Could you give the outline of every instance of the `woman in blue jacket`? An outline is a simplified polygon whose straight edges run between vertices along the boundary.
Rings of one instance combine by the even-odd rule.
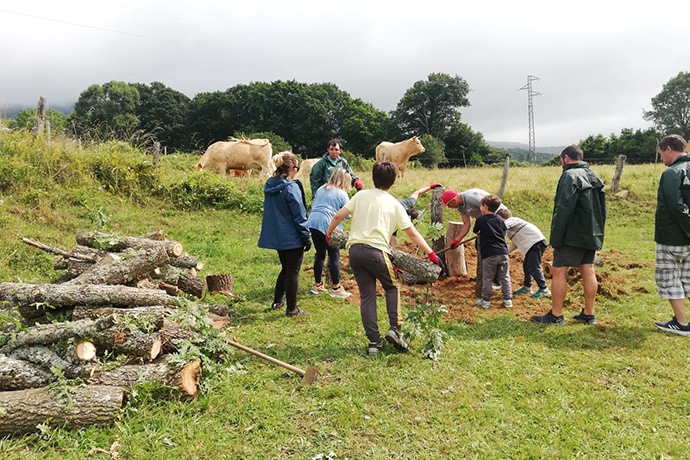
[[[285,305],[282,300],[286,296],[286,316],[306,315],[306,311],[298,309],[296,301],[299,275],[304,252],[311,248],[310,232],[307,226],[307,216],[304,192],[301,182],[293,180],[295,175],[299,170],[297,157],[291,153],[282,153],[276,160],[276,170],[272,177],[268,179],[264,187],[264,209],[261,232],[258,243],[258,247],[277,250],[282,268],[275,285],[273,309],[280,309]]]

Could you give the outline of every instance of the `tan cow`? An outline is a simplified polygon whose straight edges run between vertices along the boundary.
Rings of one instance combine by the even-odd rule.
[[[261,181],[265,176],[269,176],[276,169],[272,160],[272,148],[269,139],[250,139],[252,140],[230,138],[230,141],[219,141],[208,147],[197,164],[193,165],[192,169],[197,170],[212,171],[226,178],[232,177],[230,170],[250,170],[255,168],[259,169],[259,177]]]
[[[410,157],[426,151],[417,135],[411,138],[397,143],[393,143],[385,141],[380,143],[376,149],[376,162],[384,161],[389,161],[396,165],[398,172],[398,177],[403,178]]]
[[[307,159],[302,161],[299,165],[300,169],[294,178],[300,179],[304,182],[308,181],[313,167],[321,158],[315,158],[313,159]]]

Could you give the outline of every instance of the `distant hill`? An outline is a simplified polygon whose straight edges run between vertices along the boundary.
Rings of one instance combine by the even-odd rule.
[[[529,151],[529,147],[527,144],[514,142],[497,142],[487,141],[487,144],[493,147],[508,150],[516,161],[527,161]],[[535,150],[536,163],[542,163],[551,160],[555,155],[559,155],[566,146],[550,146],[548,147],[536,147]]]
[[[14,105],[9,105],[0,107],[0,117],[14,118],[20,111],[25,110],[35,109],[37,106],[29,106],[13,104]],[[62,113],[68,115],[72,112],[74,105],[57,105],[47,104],[47,109],[52,109]]]

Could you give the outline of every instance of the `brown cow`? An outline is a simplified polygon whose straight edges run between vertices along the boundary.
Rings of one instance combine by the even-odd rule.
[[[409,158],[425,151],[425,149],[417,136],[411,138],[397,143],[393,143],[384,141],[379,144],[376,149],[376,162],[382,162],[385,155],[385,161],[389,161],[396,165],[398,172],[398,177],[403,178]]]

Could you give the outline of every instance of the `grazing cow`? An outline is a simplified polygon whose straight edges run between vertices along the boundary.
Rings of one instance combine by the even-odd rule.
[[[197,164],[193,165],[191,169],[210,171],[214,172],[225,178],[231,177],[231,170],[250,170],[254,168],[258,168],[260,180],[269,175],[275,170],[275,164],[271,161],[272,155],[272,148],[269,139],[253,139],[249,140],[230,138],[230,141],[219,141],[209,146]]]
[[[380,162],[385,160],[394,163],[397,169],[399,178],[403,178],[410,157],[426,151],[421,143],[420,139],[416,136],[400,142],[394,143],[384,141],[379,144],[376,149],[376,161]]]
[[[315,158],[313,159],[307,159],[302,161],[299,165],[300,169],[296,175],[295,174],[295,179],[300,179],[304,182],[309,180],[312,169],[315,163],[321,159],[319,158]]]
[[[250,169],[246,170],[232,169],[230,170],[229,171],[229,175],[232,177],[250,177],[251,175],[252,170]]]

